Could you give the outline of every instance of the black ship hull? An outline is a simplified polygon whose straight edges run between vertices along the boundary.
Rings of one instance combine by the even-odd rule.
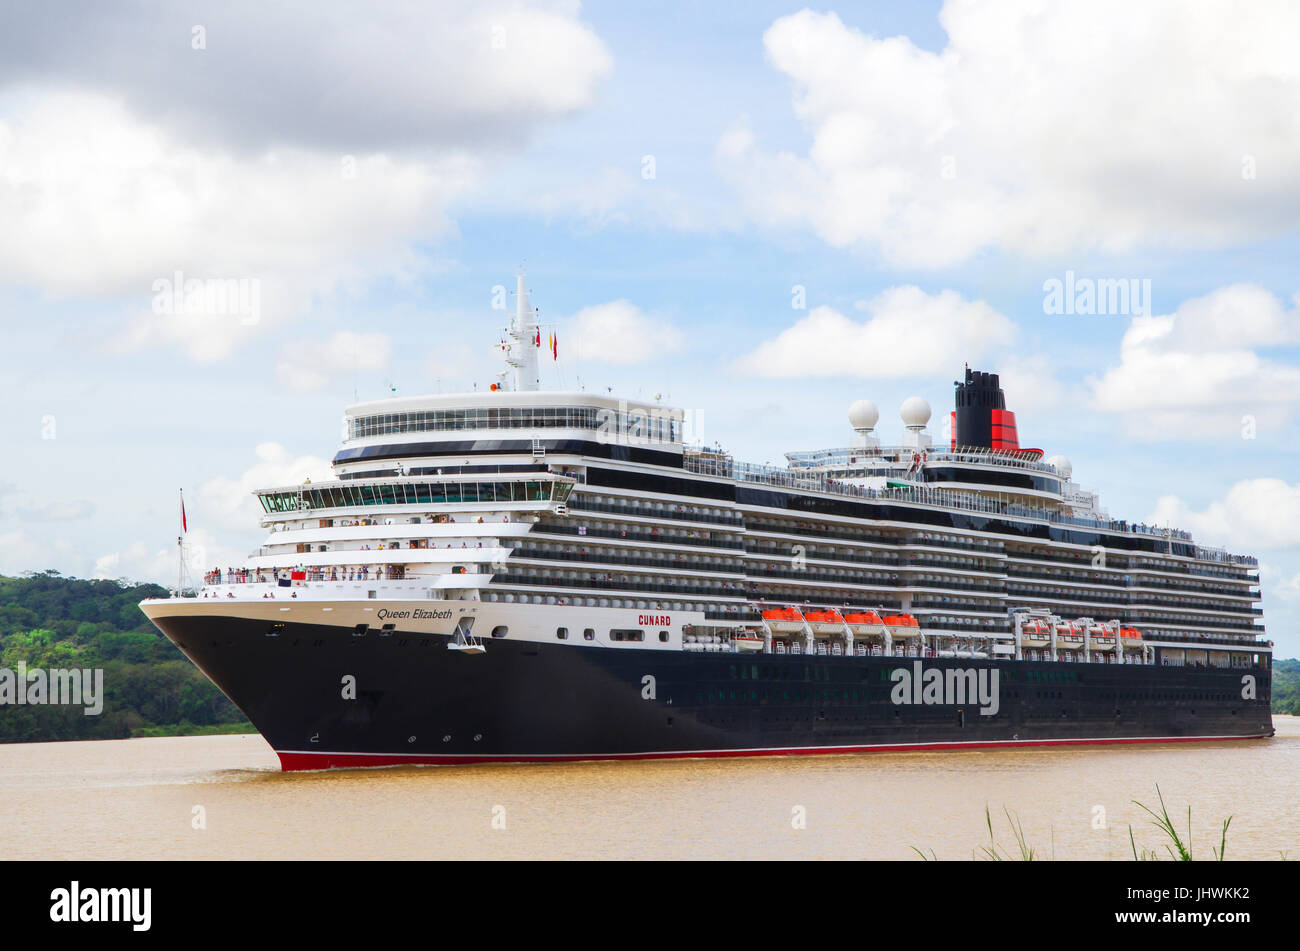
[[[212,615],[159,617],[156,624],[244,712],[276,751],[285,770],[385,765],[834,753],[1028,745],[1211,741],[1272,736],[1269,667],[1210,668],[949,658],[837,657],[615,649],[506,639],[490,640],[481,655],[449,650],[447,635],[370,631],[363,635],[339,626],[290,623],[268,637],[266,621]],[[996,699],[970,694],[922,696],[921,687],[898,683],[932,670],[985,672],[983,684],[996,690]]]

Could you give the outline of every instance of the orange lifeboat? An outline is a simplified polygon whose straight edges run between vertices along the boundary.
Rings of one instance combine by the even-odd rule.
[[[815,633],[827,634],[844,633],[844,619],[838,611],[832,609],[805,612],[804,616]]]
[[[855,635],[879,634],[883,631],[883,620],[875,611],[860,612],[848,612],[843,615],[845,621],[850,627]]]
[[[920,635],[919,623],[914,616],[906,614],[886,615],[882,620],[893,638],[905,638],[916,637]]]
[[[802,632],[804,627],[803,615],[797,610],[792,608],[762,610],[762,616],[770,629],[775,632],[784,633]]]
[[[1121,642],[1126,646],[1135,647],[1141,645],[1143,641],[1142,636],[1139,630],[1135,628],[1127,627],[1129,628],[1121,628],[1120,635]]]

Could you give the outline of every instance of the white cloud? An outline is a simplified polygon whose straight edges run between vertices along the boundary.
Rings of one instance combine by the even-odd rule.
[[[358,371],[375,371],[384,369],[388,364],[391,351],[391,341],[387,335],[376,333],[359,334],[345,331],[337,333],[325,340],[299,341],[285,345],[275,369],[277,380],[291,389],[302,392],[318,390],[326,386],[333,376]]]
[[[989,5],[950,0],[939,15],[949,42],[938,54],[919,48],[906,37],[878,38],[848,27],[833,13],[802,12],[776,20],[763,37],[768,58],[794,85],[794,110],[813,138],[807,155],[765,152],[743,122],[721,136],[715,158],[757,222],[773,228],[809,228],[833,245],[877,248],[894,264],[945,267],[993,246],[1036,255],[1089,246],[1119,252],[1143,242],[1214,246],[1291,229],[1300,208],[1300,138],[1293,134],[1293,104],[1300,95],[1300,61],[1285,38],[1300,32],[1300,9],[1282,0],[1239,6],[1105,0],[1074,4],[1019,0]]]
[[[524,142],[538,125],[588,106],[598,82],[612,71],[612,57],[596,34],[578,19],[578,4],[567,0],[444,0],[434,4],[374,0],[361,15],[355,5],[335,0],[289,0],[271,5],[252,0],[230,0],[189,11],[164,2],[145,2],[114,10],[89,0],[69,0],[56,30],[36,8],[12,7],[0,38],[0,84],[57,82],[61,86],[99,89],[122,98],[136,115],[191,139],[233,145],[250,152],[289,145],[340,154],[426,146],[496,147]],[[201,24],[203,37],[193,36],[194,24]]]
[[[102,555],[96,559],[91,577],[97,579],[114,579],[123,578],[133,581],[175,582],[179,568],[176,550],[163,548],[152,551],[143,542],[137,541],[121,551]]]
[[[56,30],[26,12],[7,19],[0,50],[0,279],[51,294],[106,301],[106,338],[118,350],[178,345],[196,362],[217,362],[266,329],[303,315],[317,300],[382,279],[404,281],[431,268],[417,245],[455,232],[446,207],[471,191],[486,164],[527,143],[539,127],[590,105],[597,85],[612,69],[612,57],[572,3],[522,0],[376,5],[360,23],[354,8],[327,2],[276,6],[237,1],[205,12],[206,47],[193,49],[189,15],[162,5],[112,15],[88,3]],[[256,290],[257,312],[158,313],[159,283],[179,273],[187,280],[231,281]],[[149,56],[124,56],[123,50],[150,49]]]
[[[84,539],[78,537],[76,544],[66,538],[53,536],[50,531],[44,529],[34,533],[20,529],[0,533],[0,575],[19,576],[26,572],[50,569],[83,571],[87,564],[84,552]]]
[[[1057,362],[1051,356],[1041,353],[1030,356],[1008,353],[1000,358],[998,365],[998,374],[1010,408],[1020,414],[1019,418],[1058,409],[1068,404],[1071,388],[1063,382]]]
[[[73,521],[88,518],[95,512],[95,506],[89,500],[80,499],[76,500],[42,501],[23,506],[17,509],[15,513],[19,518],[30,521]]]
[[[407,242],[449,230],[444,203],[473,175],[475,161],[463,155],[419,162],[376,155],[357,157],[353,166],[344,166],[339,157],[284,150],[249,158],[197,149],[170,138],[166,130],[143,125],[119,103],[97,96],[61,94],[39,98],[12,120],[0,122],[0,255],[0,280],[38,286],[50,294],[116,300],[133,321],[117,343],[126,347],[178,343],[197,361],[221,359],[243,340],[305,311],[314,296],[384,275],[401,278],[415,267]],[[185,278],[257,281],[260,313],[177,314],[155,312],[157,281],[172,280],[178,270]]]
[[[1092,404],[1099,411],[1119,414],[1128,435],[1147,440],[1218,438],[1243,435],[1252,424],[1256,432],[1284,424],[1300,402],[1300,369],[1270,359],[1258,351],[1274,346],[1300,343],[1300,304],[1289,309],[1273,295],[1255,285],[1237,284],[1182,303],[1173,314],[1134,318],[1121,343],[1120,363],[1088,382]]]
[[[201,527],[206,524],[239,532],[256,530],[262,509],[251,493],[259,489],[301,484],[307,477],[316,482],[331,476],[330,461],[310,455],[294,456],[279,443],[260,443],[255,449],[256,462],[236,477],[221,476],[204,483],[198,490],[196,504],[186,510],[191,525]]]
[[[0,483],[0,523],[10,520],[47,523],[80,521],[91,517],[96,511],[96,505],[88,499],[54,498],[42,497],[8,483]]]
[[[1163,496],[1158,501],[1154,512],[1146,521],[1151,524],[1172,526],[1189,530],[1200,543],[1226,546],[1235,550],[1285,549],[1300,547],[1300,485],[1291,485],[1277,478],[1258,478],[1237,482],[1222,499],[1213,501],[1202,511],[1193,510],[1177,496]]]
[[[563,217],[579,230],[593,232],[612,227],[636,226],[715,235],[726,230],[740,230],[745,220],[729,196],[717,193],[715,181],[709,180],[704,194],[689,187],[693,182],[683,182],[686,191],[658,177],[646,178],[639,162],[596,169],[569,164],[559,167],[540,166],[523,171],[520,175],[492,181],[474,193],[475,207],[516,215],[521,210],[534,211],[549,221]]]
[[[174,589],[180,567],[176,546],[152,547],[142,541],[136,541],[123,549],[96,557],[91,578],[115,579],[123,578],[133,582],[154,582]],[[185,586],[201,582],[203,573],[219,566],[222,570],[242,563],[247,553],[239,551],[217,540],[213,533],[205,528],[194,528],[185,535]]]
[[[668,353],[680,348],[683,342],[682,334],[672,324],[645,313],[625,298],[584,308],[563,323],[559,334],[561,354],[567,342],[571,341],[579,359],[621,365],[629,365],[644,362],[653,355]]]
[[[795,378],[829,376],[892,378],[949,373],[965,361],[976,361],[993,349],[1010,344],[1016,335],[1014,323],[982,301],[969,301],[951,289],[932,296],[911,285],[890,288],[864,303],[870,318],[860,323],[827,306],[815,307],[808,315],[737,362],[739,371],[767,378]]]
[[[1268,585],[1268,592],[1289,603],[1300,603],[1300,571],[1288,577],[1274,573],[1270,575],[1265,574],[1263,565],[1261,563],[1261,580]]]
[[[187,568],[193,580],[199,580],[203,572],[218,567],[222,569],[243,564],[249,553],[266,535],[258,523],[262,510],[253,494],[255,490],[298,485],[309,479],[315,483],[332,477],[329,460],[310,455],[294,455],[281,444],[268,442],[255,446],[253,463],[236,476],[218,476],[201,485],[195,493],[186,493],[186,511],[189,530],[185,536]],[[174,585],[178,567],[176,549],[170,546],[155,549],[142,542],[136,542],[123,549],[100,556],[95,563],[95,577],[127,577]]]

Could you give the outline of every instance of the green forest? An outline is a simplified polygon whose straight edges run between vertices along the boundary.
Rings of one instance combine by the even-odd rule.
[[[101,715],[88,717],[80,706],[5,705],[0,713],[0,743],[214,733],[254,732],[252,725],[138,610],[138,602],[148,597],[166,596],[166,589],[154,584],[127,585],[117,581],[65,578],[53,570],[18,578],[0,576],[0,667],[15,671],[20,661],[30,668],[104,669],[104,706]],[[1300,659],[1278,660],[1274,665],[1273,710],[1278,713],[1300,715]]]
[[[212,733],[255,732],[245,717],[138,609],[139,600],[168,595],[158,584],[126,585],[116,581],[66,578],[51,570],[18,578],[0,576],[0,668],[16,671],[21,661],[30,669],[103,669],[104,703],[100,715],[86,715],[82,706],[28,705],[6,704],[0,711],[0,742],[28,742]]]
[[[1300,716],[1300,659],[1277,659],[1274,664],[1272,694],[1272,708],[1273,712]]]

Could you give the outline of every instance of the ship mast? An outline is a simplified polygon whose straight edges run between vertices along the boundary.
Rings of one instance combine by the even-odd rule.
[[[535,391],[540,389],[540,381],[538,352],[540,348],[539,330],[535,313],[531,308],[525,283],[525,276],[521,270],[517,276],[516,311],[506,332],[511,341],[506,354],[506,362],[513,370],[513,390],[518,391]]]
[[[187,523],[182,490],[178,490],[180,505],[180,522],[181,532],[177,535],[178,555],[178,582],[176,593],[177,598],[183,597],[184,576],[185,568],[184,543],[184,536],[187,532]]]

